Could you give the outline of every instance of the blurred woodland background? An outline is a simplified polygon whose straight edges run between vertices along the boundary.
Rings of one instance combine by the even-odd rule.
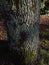
[[[40,17],[40,22],[39,31],[39,35],[41,43],[41,56],[40,65],[49,65],[49,0],[41,0],[41,1],[40,14],[41,14]]]

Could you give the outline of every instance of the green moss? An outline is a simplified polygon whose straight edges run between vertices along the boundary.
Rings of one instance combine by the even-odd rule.
[[[25,50],[25,61],[27,62],[31,62],[29,61],[35,62],[37,58],[37,51],[35,50],[36,51],[32,51],[29,49],[27,50]]]

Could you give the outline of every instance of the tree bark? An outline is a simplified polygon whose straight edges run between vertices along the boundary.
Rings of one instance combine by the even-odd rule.
[[[18,64],[23,65],[34,65],[34,64],[37,59],[39,46],[40,42],[39,44],[39,30],[38,32],[39,24],[39,17],[40,19],[39,14],[39,4],[40,0],[17,0],[19,1],[16,0],[16,2],[18,2],[15,9],[16,9],[16,16],[14,13],[14,16],[11,12],[10,14],[11,20],[9,21],[7,21],[7,25],[9,30],[10,42],[10,48],[14,50],[17,50],[15,51],[19,54],[18,55],[16,63],[18,61],[17,65]]]

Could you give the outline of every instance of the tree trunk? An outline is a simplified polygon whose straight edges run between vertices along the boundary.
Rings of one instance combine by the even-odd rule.
[[[16,8],[16,16],[14,13],[14,16],[11,12],[10,14],[11,20],[7,22],[8,29],[9,29],[10,43],[10,48],[14,50],[16,50],[17,54],[16,53],[17,57],[16,55],[17,59],[16,57],[17,61],[16,59],[17,64],[22,65],[34,65],[34,64],[37,59],[38,54],[39,42],[39,30],[38,32],[39,24],[39,1],[41,0],[17,0],[19,1],[16,0],[17,4],[15,10]]]

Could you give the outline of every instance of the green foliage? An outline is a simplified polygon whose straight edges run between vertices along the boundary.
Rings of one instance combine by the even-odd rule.
[[[41,14],[49,14],[49,0],[41,0],[41,10],[40,8]]]
[[[49,36],[48,32],[49,33],[48,31],[44,32],[46,31],[41,31],[40,33],[41,39],[40,37],[41,47],[41,56],[39,62],[41,63],[38,65],[49,65],[49,41],[48,43],[49,39],[48,41]],[[46,36],[46,37],[45,38],[45,36]],[[48,37],[47,38],[47,36],[48,36]]]
[[[46,49],[41,49],[41,53],[42,57],[40,61],[40,64],[43,65],[41,64],[45,65],[49,65],[49,51],[45,50]]]
[[[40,62],[40,65],[46,65],[44,64],[44,60],[43,58]]]

